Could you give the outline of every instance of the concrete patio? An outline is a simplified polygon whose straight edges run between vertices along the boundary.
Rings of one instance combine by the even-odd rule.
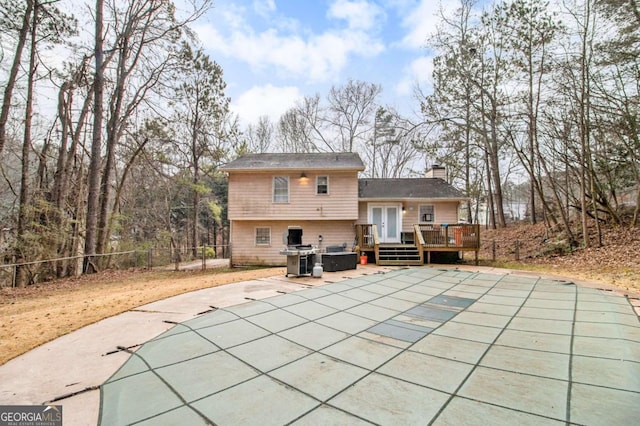
[[[630,300],[613,292],[532,276],[421,267],[362,275],[311,288],[291,288],[285,293],[224,308],[218,306],[192,319],[180,323],[142,346],[101,387],[100,423],[106,425],[143,424],[276,424],[493,424],[636,424],[640,419],[640,324]],[[150,311],[165,312],[180,311],[171,299],[144,307]]]

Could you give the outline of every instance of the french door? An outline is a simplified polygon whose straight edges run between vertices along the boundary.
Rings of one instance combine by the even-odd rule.
[[[384,205],[369,205],[369,219],[370,223],[375,224],[378,232],[378,238],[381,243],[400,243],[401,220],[401,204],[386,204]]]

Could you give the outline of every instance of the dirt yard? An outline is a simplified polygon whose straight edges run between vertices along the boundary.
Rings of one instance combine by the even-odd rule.
[[[569,253],[559,253],[557,249],[564,246],[562,237],[549,237],[543,224],[532,225],[524,224],[511,224],[505,229],[489,230],[483,231],[481,236],[482,246],[480,257],[484,264],[490,264],[492,256],[492,241],[495,241],[496,253],[496,262],[492,265],[500,267],[528,270],[566,276],[587,281],[592,281],[614,286],[637,295],[640,291],[640,227],[602,226],[602,246],[598,246],[596,239],[591,237],[591,246],[587,248],[579,248]],[[515,241],[518,241],[519,261],[515,261],[516,254]],[[592,228],[592,235],[597,232]]]
[[[22,288],[0,288],[0,365],[25,352],[58,337],[100,320],[129,310],[142,305],[184,293],[230,283],[285,274],[285,268],[268,268],[234,271],[213,269],[202,272],[185,271],[181,272],[107,271],[98,274]]]

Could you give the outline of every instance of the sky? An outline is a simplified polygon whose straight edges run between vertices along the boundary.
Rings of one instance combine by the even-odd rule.
[[[439,20],[440,8],[455,9],[457,1],[450,0],[215,0],[213,9],[193,26],[206,53],[223,68],[227,96],[231,96],[231,110],[238,114],[243,124],[255,123],[260,116],[266,115],[274,122],[303,96],[319,95],[325,97],[332,86],[344,86],[350,79],[380,84],[383,90],[380,100],[382,104],[392,106],[401,113],[410,116],[420,109],[413,95],[416,84],[428,91],[432,65],[426,45],[429,34],[433,32]]]

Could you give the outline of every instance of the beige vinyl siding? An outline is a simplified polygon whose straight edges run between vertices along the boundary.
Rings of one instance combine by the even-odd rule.
[[[358,213],[358,189],[357,172],[353,171],[333,172],[305,172],[307,179],[300,179],[300,172],[273,172],[232,172],[229,176],[229,190],[228,215],[230,220],[272,220],[285,219],[289,221],[294,220],[356,220]],[[273,176],[289,176],[289,203],[273,203]],[[329,194],[316,194],[316,176],[329,176]]]
[[[458,222],[458,201],[430,201],[426,200],[422,201],[401,202],[405,210],[402,216],[402,232],[413,232],[413,225],[419,223],[419,205],[434,205],[434,215],[435,213],[434,223],[439,224],[453,224]],[[382,205],[390,202],[386,201],[360,201],[358,211],[358,223],[363,224],[369,223],[368,214],[368,204]],[[397,204],[397,201],[392,202]]]
[[[450,201],[446,202],[440,201],[420,201],[418,202],[405,203],[405,213],[404,218],[403,231],[407,231],[407,224],[411,231],[412,230],[413,224],[420,223],[419,212],[419,205],[434,205],[434,219],[433,223],[438,224],[454,224],[458,223],[458,211],[459,201]]]
[[[338,245],[347,244],[347,250],[351,250],[355,237],[354,221],[298,221],[294,220],[280,221],[256,221],[234,220],[232,227],[232,265],[270,265],[279,266],[286,265],[286,257],[278,253],[287,246],[283,241],[283,234],[289,226],[300,226],[303,230],[303,244],[318,245],[322,248],[332,245]],[[271,246],[256,246],[255,241],[255,229],[269,227],[271,231]],[[323,238],[322,244],[317,240],[320,234]]]

